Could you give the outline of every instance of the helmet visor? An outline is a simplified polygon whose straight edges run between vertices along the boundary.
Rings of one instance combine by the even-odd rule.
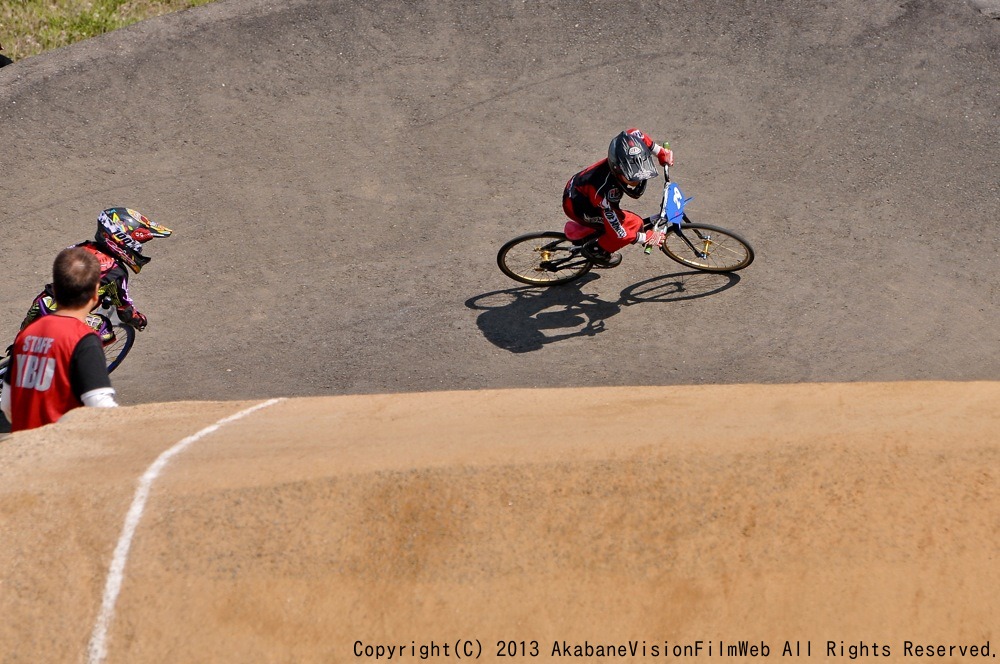
[[[633,186],[643,182],[657,177],[657,171],[654,162],[650,153],[648,151],[633,155],[629,155],[625,158],[619,161],[619,176],[623,182]]]

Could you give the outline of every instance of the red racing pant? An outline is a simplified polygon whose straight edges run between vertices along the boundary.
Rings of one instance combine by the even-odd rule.
[[[619,237],[616,231],[603,216],[595,215],[591,216],[578,213],[573,206],[571,197],[566,196],[563,201],[564,212],[571,221],[567,222],[563,231],[572,242],[600,233],[597,244],[604,249],[612,253],[634,242],[638,233],[642,230],[643,219],[635,213],[625,210],[620,210],[621,225],[626,233],[625,237]]]

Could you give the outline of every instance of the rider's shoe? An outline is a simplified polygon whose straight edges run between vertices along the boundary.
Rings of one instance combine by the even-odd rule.
[[[620,253],[611,253],[601,247],[595,242],[583,246],[582,253],[599,267],[611,269],[618,266],[622,262],[622,257]]]

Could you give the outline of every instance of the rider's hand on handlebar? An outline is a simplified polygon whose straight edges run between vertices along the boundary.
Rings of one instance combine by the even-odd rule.
[[[654,246],[658,248],[663,246],[665,234],[661,232],[649,230],[642,233],[640,233],[639,242],[647,247]]]
[[[657,157],[661,166],[673,166],[674,161],[672,152],[670,149],[661,146],[662,150],[657,154]]]

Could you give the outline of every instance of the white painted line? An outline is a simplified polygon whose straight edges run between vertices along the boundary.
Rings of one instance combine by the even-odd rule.
[[[115,549],[106,582],[100,611],[94,627],[88,647],[88,664],[99,664],[104,661],[107,655],[107,635],[124,577],[124,571],[132,541],[150,493],[152,485],[170,459],[198,440],[214,432],[223,426],[259,410],[278,403],[284,399],[271,399],[225,418],[180,441],[159,456],[146,471],[140,480],[135,496],[127,514],[122,532]]]

